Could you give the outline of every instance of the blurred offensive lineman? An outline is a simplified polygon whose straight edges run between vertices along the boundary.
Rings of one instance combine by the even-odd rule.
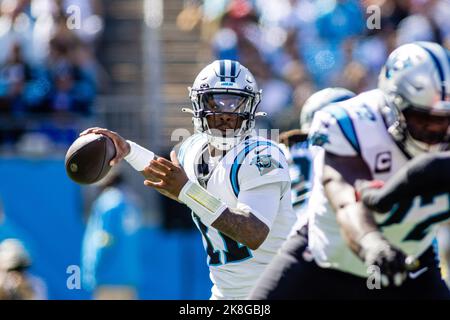
[[[202,234],[213,286],[211,299],[246,299],[257,279],[286,238],[295,220],[290,197],[290,180],[287,161],[275,142],[250,134],[255,124],[256,109],[260,101],[260,92],[253,76],[249,70],[235,61],[221,59],[205,67],[196,78],[190,92],[193,110],[183,109],[193,114],[194,129],[197,133],[185,140],[176,155],[175,151],[171,151],[171,161],[158,157],[133,142],[125,140],[109,130],[97,128],[87,129],[83,134],[91,132],[104,134],[112,138],[116,146],[118,155],[111,162],[117,162],[124,158],[147,178],[144,184],[154,188],[165,196],[185,204],[193,210],[193,220]]]
[[[310,96],[302,107],[300,115],[300,129],[296,129],[284,132],[280,136],[280,145],[283,149],[289,164],[289,169],[291,180],[291,195],[293,207],[297,217],[297,219],[290,233],[294,238],[300,236],[307,242],[307,236],[308,204],[314,179],[313,174],[313,163],[316,156],[323,158],[323,149],[319,147],[310,148],[307,137],[310,130],[313,119],[315,113],[331,104],[347,100],[355,96],[355,94],[347,89],[335,87],[337,88],[327,88],[319,91]],[[282,291],[293,290],[294,292],[298,290],[298,285],[292,282],[286,283],[287,288],[279,288],[278,285],[283,274],[284,263],[278,262],[276,263],[271,263],[264,273],[264,275],[258,282],[256,290],[260,294],[277,286],[277,291]],[[259,295],[254,298],[260,298]]]
[[[304,104],[301,110],[300,117],[300,129],[291,130],[280,134],[280,148],[281,146],[289,164],[289,169],[291,180],[291,198],[294,210],[297,216],[297,221],[291,231],[295,232],[301,229],[307,222],[307,217],[306,210],[313,182],[312,169],[313,159],[314,155],[309,148],[309,144],[307,138],[312,122],[315,113],[330,104],[346,100],[355,96],[355,94],[347,89],[335,87],[337,88],[327,88],[319,91],[310,96]],[[315,148],[316,150],[323,148]]]
[[[412,298],[447,299],[450,295],[441,277],[432,243],[439,225],[450,219],[450,203],[448,194],[429,196],[425,195],[399,201],[388,213],[373,213],[358,200],[354,186],[357,179],[386,181],[416,156],[428,152],[434,152],[448,149],[450,116],[450,69],[448,51],[434,43],[419,42],[401,46],[390,55],[380,75],[379,89],[363,93],[342,103],[335,104],[316,113],[310,133],[310,142],[325,149],[323,160],[315,157],[313,190],[309,203],[308,240],[300,236],[289,240],[282,253],[271,262],[278,267],[279,279],[270,287],[257,285],[250,297],[254,299],[311,298],[367,298]],[[412,272],[407,271],[414,266],[410,261],[414,260],[421,266]],[[272,265],[268,269],[276,270]]]

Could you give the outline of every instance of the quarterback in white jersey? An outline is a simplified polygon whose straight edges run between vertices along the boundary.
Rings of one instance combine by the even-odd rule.
[[[371,211],[360,202],[354,185],[360,180],[374,180],[387,181],[414,157],[427,152],[435,152],[448,149],[450,126],[450,83],[444,80],[450,78],[450,63],[448,51],[434,43],[420,42],[399,47],[389,57],[380,74],[379,89],[363,93],[349,100],[329,106],[316,113],[309,136],[311,144],[322,148],[326,151],[314,159],[314,181],[308,209],[309,216],[307,241],[293,239],[287,246],[286,255],[297,260],[296,266],[286,270],[286,275],[277,288],[252,297],[265,299],[288,298],[449,298],[450,294],[442,280],[435,259],[432,243],[439,225],[450,219],[450,200],[448,192],[401,199],[386,213],[382,214]],[[298,290],[278,290],[295,282]],[[377,275],[384,289],[378,290]],[[410,269],[417,267],[417,261],[421,268],[408,273]],[[367,280],[369,276],[374,276],[375,284]]]
[[[192,215],[195,223],[202,234],[204,246],[208,255],[207,260],[210,270],[210,277],[214,285],[212,289],[214,299],[242,299],[246,298],[258,278],[285,240],[295,220],[295,216],[292,209],[290,194],[290,181],[287,163],[275,143],[260,137],[249,136],[229,151],[220,159],[211,159],[209,155],[207,138],[204,134],[198,133],[184,142],[180,149],[178,158],[190,180],[200,184],[208,191],[219,198],[230,208],[248,209],[270,229],[264,242],[257,248],[250,248],[226,235],[225,233],[203,221],[194,211]],[[272,197],[271,192],[277,194]]]
[[[248,69],[235,60],[217,60],[204,68],[197,76],[189,94],[193,109],[182,109],[193,114],[192,119],[196,133],[184,141],[178,150],[171,152],[169,161],[107,129],[91,128],[81,134],[96,133],[106,135],[112,139],[116,148],[116,157],[111,161],[113,165],[123,158],[146,177],[145,185],[153,188],[165,196],[185,204],[192,210],[193,220],[202,234],[213,286],[211,299],[245,299],[258,278],[287,237],[295,219],[290,196],[290,182],[288,165],[282,152],[275,142],[253,135],[256,116],[261,115],[256,112],[261,93],[253,76]]]
[[[179,149],[178,158],[191,182],[199,185],[221,202],[226,209],[224,213],[218,211],[212,218],[192,205],[194,221],[203,236],[203,242],[208,255],[208,264],[210,268],[210,277],[214,285],[212,289],[212,299],[244,299],[249,293],[257,279],[285,240],[295,220],[290,198],[290,182],[288,166],[283,153],[274,142],[252,134],[260,94],[252,74],[236,61],[219,60],[204,68],[197,77],[190,91],[194,127],[197,133],[185,141]]]
[[[212,299],[245,299],[262,272],[285,240],[295,220],[290,197],[290,180],[287,162],[282,152],[274,142],[252,134],[255,125],[256,109],[260,101],[260,92],[253,76],[249,70],[236,61],[226,60],[217,60],[204,68],[196,78],[190,91],[190,97],[193,109],[182,109],[192,114],[195,134],[184,141],[177,152],[171,151],[171,161],[160,157],[155,157],[153,153],[130,141],[125,140],[117,134],[106,129],[90,128],[82,134],[93,132],[107,135],[114,141],[117,153],[114,164],[123,158],[146,177],[145,184],[172,199],[186,204],[192,211],[193,220],[202,234],[212,281]]]

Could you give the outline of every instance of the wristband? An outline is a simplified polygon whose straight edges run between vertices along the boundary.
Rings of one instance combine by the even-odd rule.
[[[155,156],[153,152],[148,150],[132,141],[128,140],[127,141],[130,146],[130,151],[128,155],[124,158],[134,169],[138,171],[142,171],[149,165],[150,161],[154,159]]]
[[[179,195],[179,200],[186,204],[206,225],[210,225],[226,210],[227,206],[219,199],[210,194],[209,192],[197,184],[189,180],[183,187]]]

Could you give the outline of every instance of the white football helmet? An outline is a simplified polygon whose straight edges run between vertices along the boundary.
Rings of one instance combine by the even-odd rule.
[[[313,119],[315,113],[330,104],[342,101],[347,100],[355,96],[355,93],[351,92],[351,91],[344,88],[335,87],[333,88],[326,88],[316,92],[307,99],[303,106],[301,110],[300,117],[300,128],[304,133],[308,133],[312,123]]]
[[[193,110],[187,109],[183,109],[184,112],[191,112],[193,115],[193,123],[195,131],[207,134],[209,143],[217,149],[226,151],[233,147],[249,134],[254,127],[255,123],[256,110],[261,98],[261,93],[251,72],[237,61],[227,60],[217,60],[204,68],[197,76],[191,88],[189,88]],[[236,115],[236,127],[232,130],[227,130],[227,135],[210,124],[215,123],[216,117],[221,115]]]
[[[386,96],[387,104],[382,110],[383,115],[389,132],[411,157],[424,152],[447,150],[450,137],[450,52],[438,44],[430,42],[416,42],[408,44],[402,45],[391,53],[380,73],[378,86]],[[439,125],[441,130],[428,130],[426,126]],[[412,124],[412,119],[417,122],[420,126]]]

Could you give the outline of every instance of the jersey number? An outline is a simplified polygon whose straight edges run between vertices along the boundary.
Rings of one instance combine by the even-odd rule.
[[[239,243],[225,235],[219,231],[218,232],[222,238],[224,243],[225,249],[223,252],[225,261],[226,262],[222,263],[220,251],[215,249],[214,248],[211,241],[207,235],[208,227],[201,222],[199,218],[195,215],[193,215],[199,229],[206,243],[206,251],[209,257],[209,265],[213,265],[215,266],[230,263],[234,263],[242,261],[252,257],[252,254],[249,248]]]
[[[436,196],[426,196],[420,197],[420,202],[418,206],[414,206],[414,199],[400,202],[392,212],[389,218],[378,226],[383,227],[394,224],[401,223],[406,216],[411,212],[417,210],[421,210],[423,215],[427,217],[418,223],[406,236],[402,241],[419,241],[425,238],[431,226],[446,220],[450,219],[450,209],[449,205],[450,199],[449,197],[447,201],[447,205],[444,209],[439,205],[437,203],[438,197],[444,196],[444,194]],[[446,196],[450,197],[450,195]]]

